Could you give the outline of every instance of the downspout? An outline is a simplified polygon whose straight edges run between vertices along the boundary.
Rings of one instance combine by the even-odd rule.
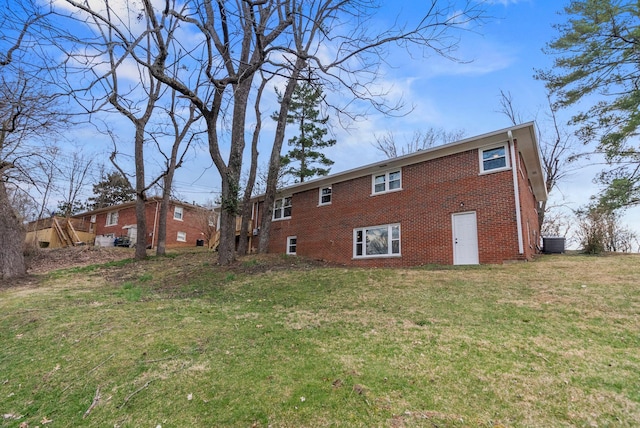
[[[156,235],[157,223],[158,218],[159,202],[160,201],[156,200],[156,207],[154,217],[153,227],[152,234],[152,239],[151,248],[154,248],[154,243]]]
[[[250,255],[253,251],[252,250],[252,244],[254,233],[253,235],[253,230],[257,227],[255,219],[256,217],[256,204],[252,202],[251,217],[251,229],[249,232],[248,252]]]
[[[518,175],[516,159],[515,143],[513,138],[512,131],[508,130],[508,136],[511,155],[513,179],[515,202],[515,207],[517,227],[518,244],[519,254],[524,254],[524,249],[523,236],[520,201],[518,179]]]
[[[259,232],[260,228],[260,223],[259,225],[260,219],[259,200],[256,200],[253,205],[254,207],[255,214],[254,215],[255,221],[254,226],[254,230],[258,230],[255,236],[257,236],[259,240],[260,234]],[[256,253],[258,249],[256,247]],[[252,232],[252,237],[253,235],[253,230]]]

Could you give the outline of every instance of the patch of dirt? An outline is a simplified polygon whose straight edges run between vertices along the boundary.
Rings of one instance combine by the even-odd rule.
[[[273,271],[296,270],[308,270],[333,265],[327,262],[279,254],[253,255],[240,257],[230,266],[217,266],[217,255],[206,249],[183,248],[167,251],[172,256],[165,259],[155,259],[129,264],[122,268],[114,267],[106,274],[110,281],[117,283],[141,276],[150,271],[162,270],[166,280],[178,282],[183,279],[197,275],[199,270],[208,269],[214,266],[225,272],[240,274],[259,274]],[[11,287],[23,285],[34,285],[40,282],[43,275],[56,270],[100,264],[126,259],[134,258],[134,249],[124,248],[110,248],[85,246],[50,249],[40,249],[31,252],[25,256],[28,275],[22,278],[2,281],[1,287]],[[148,256],[156,255],[154,251],[148,250]]]
[[[25,256],[25,261],[27,269],[27,276],[9,280],[5,279],[0,282],[0,287],[10,287],[36,285],[41,281],[43,275],[55,270],[99,264],[130,258],[134,256],[134,250],[127,248],[105,248],[89,246],[81,246],[76,247],[30,250]]]
[[[240,257],[231,265],[224,268],[228,270],[237,273],[244,273],[248,274],[265,273],[273,271],[292,270],[309,270],[321,267],[338,266],[334,263],[295,256],[287,256],[280,254],[257,254]]]
[[[101,264],[134,257],[134,249],[115,247],[108,248],[88,246],[73,247],[50,249],[40,249],[26,256],[27,269],[29,274],[40,274],[60,269],[86,266],[96,264]]]

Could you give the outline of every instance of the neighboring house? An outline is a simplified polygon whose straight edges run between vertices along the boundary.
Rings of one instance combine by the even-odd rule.
[[[122,241],[131,245],[141,241],[142,237],[138,236],[135,206],[135,201],[87,212],[72,216],[87,226],[88,230],[96,235],[96,245],[112,246],[116,238],[127,238]],[[204,245],[206,240],[211,238],[211,230],[215,228],[215,219],[209,217],[212,213],[211,211],[199,206],[173,200],[169,204],[166,225],[166,246],[171,247]],[[161,198],[153,197],[148,199],[145,206],[147,235],[145,241],[145,247],[155,248],[157,244]]]
[[[26,225],[26,231],[25,242],[29,244],[34,244],[41,248],[57,248],[71,246],[93,245],[94,241],[95,235],[89,231],[87,225],[80,221],[74,219],[56,216],[31,222]]]
[[[534,124],[528,123],[406,155],[281,189],[274,205],[269,246],[269,252],[293,254],[356,266],[411,266],[427,264],[461,264],[500,263],[513,260],[530,260],[540,249],[540,228],[537,211],[547,196]],[[264,207],[263,196],[254,202],[253,219],[260,219]],[[257,248],[257,239],[253,239],[251,247]],[[259,237],[259,222],[254,232]]]

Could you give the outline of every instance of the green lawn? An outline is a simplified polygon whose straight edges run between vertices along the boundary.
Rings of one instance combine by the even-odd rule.
[[[40,278],[39,284],[0,289],[0,426],[57,427],[82,426],[111,427],[317,427],[321,426],[402,427],[638,426],[640,419],[640,256],[544,256],[536,262],[460,268],[432,266],[412,269],[309,268],[295,259],[287,260],[292,269],[263,267],[268,259],[245,259],[236,270],[223,270],[213,265],[204,251],[169,258],[60,271]]]

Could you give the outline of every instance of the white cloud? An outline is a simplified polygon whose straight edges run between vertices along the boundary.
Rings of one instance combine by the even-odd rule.
[[[532,0],[487,0],[487,3],[492,4],[496,4],[504,6],[514,5],[520,3],[529,2]]]

